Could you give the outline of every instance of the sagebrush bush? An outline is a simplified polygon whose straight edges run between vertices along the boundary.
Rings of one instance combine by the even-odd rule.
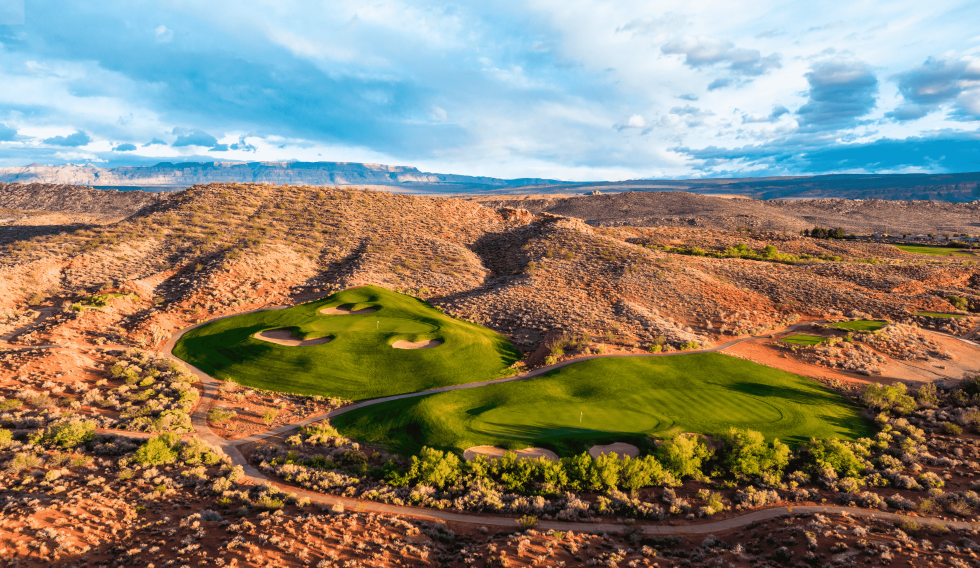
[[[179,443],[179,436],[174,434],[162,434],[152,438],[137,450],[132,460],[141,465],[165,465],[175,463],[179,457],[178,453],[174,450],[174,446]]]
[[[83,419],[75,416],[68,416],[49,426],[42,432],[32,437],[32,443],[40,445],[57,446],[63,449],[72,449],[92,441],[95,437],[96,421]]]

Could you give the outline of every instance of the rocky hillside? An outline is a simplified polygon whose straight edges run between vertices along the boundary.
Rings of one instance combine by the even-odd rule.
[[[524,193],[574,193],[642,191],[682,191],[712,195],[735,195],[757,199],[804,199],[827,198],[936,201],[959,203],[980,200],[980,172],[948,174],[839,174],[812,176],[754,178],[710,178],[679,180],[629,180],[625,181],[564,184],[558,186],[538,185],[531,191],[525,189]],[[514,189],[497,189],[494,194],[519,193]]]
[[[971,203],[948,203],[932,201],[905,201],[822,199],[760,201],[755,199],[716,197],[676,191],[644,191],[594,195],[551,197],[536,195],[524,197],[472,198],[489,207],[520,207],[535,213],[545,212],[581,218],[593,226],[658,226],[708,228],[732,230],[740,227],[766,231],[786,231],[797,233],[802,229],[816,226],[843,227],[847,232],[864,233],[880,232],[901,233],[979,233],[980,201]]]
[[[146,206],[163,202],[167,199],[168,195],[139,191],[125,191],[101,190],[75,185],[60,185],[41,183],[0,183],[0,208],[25,211],[40,211],[83,214],[106,218],[123,218]]]
[[[347,189],[258,185],[216,184],[191,188],[142,209],[124,221],[23,239],[5,245],[0,256],[0,308],[18,308],[28,301],[55,306],[106,290],[132,292],[139,299],[104,322],[105,312],[70,312],[63,319],[33,332],[32,342],[70,342],[93,329],[117,328],[130,338],[150,344],[197,320],[259,307],[309,300],[352,285],[375,284],[425,297],[452,314],[487,325],[512,337],[522,349],[532,351],[559,338],[586,333],[615,349],[645,348],[658,341],[676,347],[725,341],[738,334],[761,331],[787,321],[858,312],[904,320],[915,310],[951,311],[948,295],[965,297],[974,309],[980,307],[980,272],[971,260],[925,260],[903,253],[880,254],[871,249],[837,250],[842,244],[804,242],[775,234],[755,234],[751,240],[738,232],[679,232],[668,235],[670,242],[720,247],[743,243],[757,251],[767,244],[800,255],[797,263],[684,255],[659,250],[661,231],[623,227],[597,228],[575,218],[511,208],[491,208],[476,202]]]

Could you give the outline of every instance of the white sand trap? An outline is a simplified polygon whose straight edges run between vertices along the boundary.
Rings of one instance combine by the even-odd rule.
[[[325,337],[303,340],[294,338],[292,331],[287,329],[277,329],[275,330],[269,330],[257,333],[253,337],[260,340],[284,346],[311,346],[324,344],[330,341],[331,337]]]
[[[594,459],[604,454],[615,453],[622,459],[626,456],[633,458],[639,457],[639,449],[633,445],[625,443],[615,443],[607,445],[597,445],[590,448],[589,453]]]
[[[469,461],[475,458],[479,455],[485,456],[491,459],[498,459],[503,457],[506,452],[510,451],[516,454],[519,459],[533,459],[543,457],[551,461],[559,461],[558,455],[548,449],[532,447],[520,450],[507,450],[494,446],[477,446],[465,449],[463,455],[465,460]]]
[[[352,311],[345,308],[324,308],[318,313],[325,315],[350,315],[365,314],[377,312],[380,308],[372,307]]]
[[[442,344],[442,341],[436,340],[431,340],[415,342],[401,340],[393,343],[392,347],[396,349],[423,349],[436,347]]]

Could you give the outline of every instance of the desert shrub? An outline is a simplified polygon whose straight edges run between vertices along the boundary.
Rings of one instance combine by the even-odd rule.
[[[49,426],[42,432],[32,437],[32,443],[42,445],[52,445],[67,449],[71,449],[89,442],[94,439],[96,424],[95,420],[87,420],[72,416],[61,420]]]
[[[958,425],[951,422],[944,422],[941,428],[942,432],[948,435],[960,435],[963,431],[962,427]]]
[[[237,414],[234,411],[219,407],[213,407],[208,414],[208,419],[212,422],[217,423],[221,423],[231,419]]]
[[[4,429],[0,429],[0,449],[5,448],[12,444],[13,438],[13,433],[9,430]]]
[[[278,412],[274,409],[269,409],[264,412],[262,417],[263,421],[267,426],[269,426],[274,422],[278,415]]]
[[[43,463],[43,459],[37,454],[29,452],[21,452],[16,454],[12,460],[7,464],[6,471],[15,476],[24,471],[30,471],[41,467]]]
[[[667,485],[673,485],[677,483],[671,474],[652,456],[645,456],[636,458],[627,458],[623,460],[620,470],[619,487],[633,491],[645,487]]]
[[[834,439],[824,440],[812,439],[803,449],[804,459],[810,463],[814,470],[818,474],[827,468],[831,469],[838,475],[842,477],[851,477],[856,476],[865,468],[863,463],[849,446],[839,440]]]
[[[140,465],[163,465],[175,463],[179,456],[174,447],[179,443],[179,436],[172,434],[162,434],[152,438],[135,452],[133,460]]]
[[[663,442],[657,449],[656,456],[661,464],[665,467],[678,479],[687,477],[696,478],[702,477],[702,463],[711,457],[712,452],[704,443],[700,437],[692,436],[679,436]]]
[[[936,474],[932,472],[924,472],[917,477],[918,483],[927,488],[942,488],[944,484],[943,480]]]
[[[471,462],[467,468],[471,479],[476,480],[482,476],[495,479],[509,491],[525,494],[542,494],[557,493],[560,488],[566,487],[570,482],[564,465],[560,462],[553,462],[544,458],[532,459],[518,459],[515,453],[508,452],[500,459],[478,463]]]
[[[5,412],[13,410],[19,408],[24,404],[19,400],[13,399],[9,399],[0,401],[0,412]]]
[[[284,506],[284,501],[268,494],[264,494],[252,501],[252,504],[257,507],[273,510],[280,509]]]
[[[454,483],[460,477],[460,458],[451,452],[444,452],[424,446],[418,456],[413,456],[411,465],[407,475],[408,479],[423,485],[428,485],[443,488]]]
[[[719,438],[724,444],[724,448],[721,453],[721,460],[730,473],[738,477],[755,477],[767,473],[780,472],[789,463],[790,448],[776,439],[771,444],[767,444],[762,434],[751,430],[741,430],[733,427]]]
[[[170,447],[175,450],[179,448],[179,459],[187,465],[217,465],[221,460],[221,456],[212,449],[209,445],[199,438],[195,437],[183,444],[176,444]]]
[[[965,298],[960,296],[954,295],[950,295],[946,297],[946,300],[958,310],[967,310],[969,306],[969,301]]]
[[[939,393],[938,389],[934,383],[927,383],[918,388],[915,394],[915,397],[919,404],[926,407],[937,406],[939,402]]]
[[[871,383],[867,387],[862,395],[862,401],[868,406],[877,410],[890,410],[902,414],[907,414],[915,409],[917,405],[915,399],[907,394],[907,388],[903,383],[899,383],[889,386],[876,383]]]
[[[524,530],[532,529],[537,523],[537,518],[533,516],[526,515],[516,519],[516,522],[521,529]]]
[[[562,464],[567,474],[568,482],[570,487],[577,491],[584,491],[593,490],[601,488],[601,481],[594,466],[594,461],[588,453],[581,454],[562,459]]]

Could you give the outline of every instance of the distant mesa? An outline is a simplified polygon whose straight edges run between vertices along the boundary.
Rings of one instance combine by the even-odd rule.
[[[154,165],[101,168],[90,165],[40,165],[0,168],[0,183],[36,183],[69,184],[119,190],[172,191],[198,184],[221,183],[265,183],[277,185],[344,186],[421,194],[584,194],[593,196],[634,191],[683,191],[705,195],[736,196],[767,200],[831,198],[971,202],[980,198],[980,173],[930,174],[841,174],[791,177],[669,179],[646,179],[615,181],[577,182],[538,178],[503,179],[491,177],[423,172],[414,167],[363,163],[339,162],[261,161],[254,162],[214,161],[210,162],[162,162]]]

